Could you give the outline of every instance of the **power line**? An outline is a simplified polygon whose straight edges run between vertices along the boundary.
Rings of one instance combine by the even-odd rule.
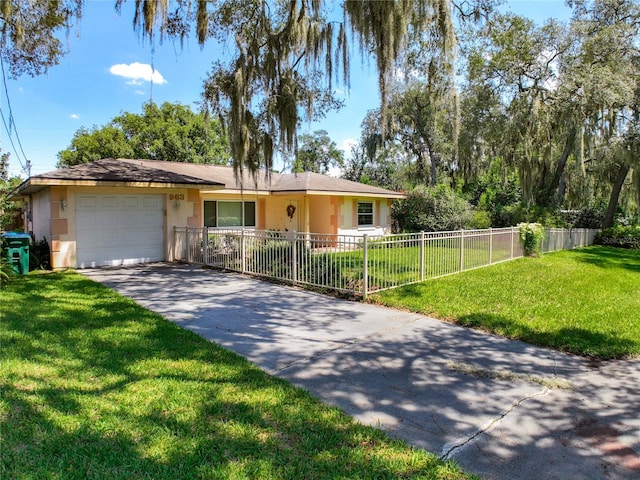
[[[29,176],[31,175],[30,161],[28,159],[24,151],[18,132],[15,120],[12,110],[7,84],[3,58],[0,54],[0,67],[1,67],[3,83],[9,111],[9,125],[8,127],[3,113],[2,118],[5,128],[7,131],[11,144],[21,166],[23,171]],[[13,126],[13,130],[23,157],[25,161],[25,165],[23,165],[12,138],[11,131],[11,126]]]
[[[16,157],[18,160],[23,171],[25,171],[28,175],[27,169],[23,164],[18,153],[12,138],[10,130],[5,118],[4,113],[3,114],[1,107],[0,109],[0,115],[6,131],[7,131],[9,139],[13,148],[14,153],[16,153]],[[28,161],[27,159],[27,163],[28,165]]]

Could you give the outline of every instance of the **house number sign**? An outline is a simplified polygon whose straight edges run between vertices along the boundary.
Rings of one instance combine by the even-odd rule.
[[[183,193],[171,193],[168,198],[171,201],[177,200],[175,201],[181,200],[185,200],[185,194]]]

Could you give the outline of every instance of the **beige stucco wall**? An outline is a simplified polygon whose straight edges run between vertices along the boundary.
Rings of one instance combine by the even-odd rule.
[[[296,232],[304,231],[307,224],[306,205],[307,199],[304,195],[292,196],[272,196],[267,198],[265,204],[266,210],[265,214],[266,218],[266,229],[272,230]],[[287,213],[287,207],[292,204],[295,208],[294,214],[290,219]]]
[[[69,187],[55,186],[50,188],[51,233],[50,245],[51,251],[51,266],[55,269],[75,267],[75,248],[74,207],[73,197],[69,191]]]
[[[343,202],[341,197],[333,196],[312,196],[309,200],[309,231],[312,233],[318,233],[337,234],[339,226],[343,220],[339,212],[341,206]]]
[[[383,235],[391,233],[391,212],[390,207],[393,202],[386,199],[362,197],[344,197],[343,201],[339,209],[339,215],[342,221],[339,225],[337,234],[344,235],[355,235],[360,236],[366,234],[373,236],[376,235]],[[357,204],[362,201],[373,203],[374,215],[374,226],[363,226],[359,227],[357,223]]]
[[[31,196],[31,204],[26,207],[31,212],[28,230],[30,230],[36,240],[39,241],[45,238],[50,244],[51,238],[51,217],[50,194],[49,188]]]

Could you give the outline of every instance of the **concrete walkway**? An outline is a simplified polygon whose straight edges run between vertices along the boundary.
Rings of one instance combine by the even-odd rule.
[[[354,302],[344,301],[301,290],[240,276],[186,265],[155,264],[118,269],[83,270],[84,275],[106,285],[171,320],[248,358],[267,372],[286,379],[355,417],[411,444],[458,462],[464,469],[487,479],[640,479],[640,360],[609,362],[595,365],[576,357],[463,328],[420,315]]]

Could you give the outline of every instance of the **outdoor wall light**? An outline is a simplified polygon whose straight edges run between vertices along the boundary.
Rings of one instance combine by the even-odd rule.
[[[173,206],[174,210],[178,211],[180,208],[180,202],[176,200],[177,201],[175,201]]]
[[[65,210],[67,206],[67,202],[66,199],[62,199],[60,202],[61,209],[64,211]]]

